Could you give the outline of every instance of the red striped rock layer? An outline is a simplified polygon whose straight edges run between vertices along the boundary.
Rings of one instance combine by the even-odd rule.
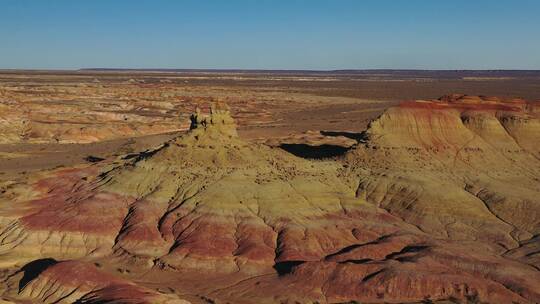
[[[57,263],[53,260],[39,260],[25,266],[21,272],[12,277],[8,283],[11,288],[18,290],[17,295],[12,299],[22,301],[28,300],[49,303],[141,303],[188,304],[188,301],[182,300],[173,295],[165,295],[101,271],[93,264],[76,261],[66,261]]]
[[[395,170],[392,153],[370,151],[370,147],[359,148],[348,156],[345,164],[326,161],[308,161],[262,145],[250,145],[235,137],[234,125],[221,110],[209,119],[194,117],[195,127],[189,134],[171,141],[156,149],[91,167],[58,171],[30,179],[29,186],[15,185],[2,196],[0,247],[4,265],[19,265],[36,259],[51,258],[58,260],[92,260],[134,269],[135,275],[126,279],[143,286],[172,284],[178,293],[201,294],[210,299],[242,303],[296,301],[303,303],[348,301],[397,302],[451,299],[530,303],[539,301],[538,287],[539,275],[534,266],[501,255],[504,249],[519,248],[519,242],[531,235],[535,217],[517,227],[478,203],[486,194],[471,184],[457,194],[438,194],[427,176],[414,180],[408,159],[401,171],[377,171],[378,152],[389,156],[386,164]],[[117,284],[116,279],[103,277],[105,285],[92,289],[92,297],[99,300],[126,288]],[[42,290],[51,277],[46,272],[32,280],[31,290]],[[440,176],[445,189],[453,190],[460,176]],[[41,292],[26,294],[20,289],[16,294],[46,302]],[[70,290],[60,281],[58,297]],[[461,198],[465,193],[476,198],[465,201]],[[77,265],[67,264],[66,268],[80,269]],[[430,211],[429,203],[436,204]]]
[[[425,101],[403,102],[397,107],[390,108],[378,119],[372,122],[368,131],[372,144],[388,147],[397,147],[422,148],[437,151],[447,151],[458,152],[464,148],[485,150],[494,149],[499,153],[528,152],[539,158],[540,147],[536,143],[540,133],[539,106],[538,102],[528,102],[521,100],[502,100],[494,98],[458,95],[450,95],[434,101]]]
[[[540,136],[540,121],[534,110],[536,104],[519,101],[501,101],[497,99],[462,96],[450,96],[437,101],[423,101],[405,104],[388,110],[377,120],[372,122],[367,134],[369,139],[365,145],[361,145],[347,157],[351,167],[359,169],[354,175],[360,178],[357,194],[377,204],[393,210],[406,219],[442,236],[454,238],[467,238],[480,235],[494,241],[493,236],[488,236],[481,227],[489,222],[491,226],[490,232],[501,235],[508,234],[507,241],[500,238],[496,241],[511,249],[518,242],[540,233],[540,211],[538,197],[540,190],[540,162],[538,153]]]
[[[540,231],[540,163],[539,156],[540,124],[537,111],[537,104],[524,101],[454,95],[431,101],[406,102],[385,112],[379,119],[371,123],[365,144],[360,145],[346,156],[344,161],[347,166],[343,173],[357,189],[357,197],[363,198],[416,226],[424,232],[438,238],[460,241],[473,241],[487,245],[485,251],[494,256],[512,256],[537,271],[539,267],[534,249],[537,245]]]

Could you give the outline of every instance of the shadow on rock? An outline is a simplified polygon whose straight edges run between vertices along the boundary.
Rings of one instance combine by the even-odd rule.
[[[285,262],[280,262],[275,264],[273,267],[275,269],[279,276],[290,274],[296,266],[303,264],[306,261],[283,261]]]
[[[316,146],[305,144],[282,144],[278,147],[296,156],[309,159],[317,159],[330,158],[340,156],[346,153],[350,148],[334,145],[325,144]]]
[[[56,265],[57,261],[51,258],[44,258],[46,259],[41,259],[33,261],[27,264],[21,268],[20,272],[24,273],[22,278],[19,283],[19,290],[22,290],[27,284],[38,276],[46,269],[51,266]]]

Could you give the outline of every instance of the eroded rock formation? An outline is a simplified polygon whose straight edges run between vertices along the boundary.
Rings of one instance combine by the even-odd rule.
[[[340,160],[308,160],[296,157],[280,149],[246,142],[237,136],[235,125],[225,104],[213,105],[208,116],[198,112],[191,117],[191,131],[152,150],[87,166],[46,172],[6,185],[0,200],[0,250],[2,265],[10,274],[6,281],[11,285],[3,294],[11,300],[96,302],[142,294],[140,302],[189,300],[240,303],[331,303],[352,301],[390,303],[451,300],[457,302],[534,303],[539,301],[540,266],[535,258],[538,241],[538,178],[540,169],[536,146],[522,143],[537,138],[535,106],[524,102],[453,96],[436,101],[410,102],[389,110],[371,125],[366,140]],[[54,259],[38,275],[24,281],[24,265],[40,259]],[[75,283],[64,284],[58,276],[88,272],[85,288],[74,287]]]

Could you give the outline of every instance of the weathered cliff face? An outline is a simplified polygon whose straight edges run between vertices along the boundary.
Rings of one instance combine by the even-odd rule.
[[[521,100],[503,100],[492,98],[458,95],[450,95],[434,101],[421,101],[403,102],[397,107],[390,108],[378,119],[371,123],[368,133],[373,144],[385,147],[411,147],[422,148],[436,152],[456,153],[464,148],[473,149],[481,149],[484,153],[495,149],[498,153],[527,152],[538,158],[539,147],[535,142],[540,131],[539,108],[538,104]]]
[[[16,269],[44,258],[70,262],[53,263],[20,286],[25,267],[17,276],[9,276],[10,288],[3,293],[11,299],[49,302],[64,297],[90,303],[120,298],[130,299],[139,293],[150,294],[143,302],[152,302],[159,293],[174,293],[171,299],[206,300],[240,303],[321,302],[416,302],[424,300],[488,301],[494,303],[530,303],[539,301],[540,273],[530,260],[524,260],[520,244],[536,233],[538,215],[505,211],[509,205],[523,207],[525,196],[511,196],[500,186],[486,192],[490,183],[510,181],[514,186],[520,175],[514,170],[472,174],[463,155],[450,160],[445,159],[455,153],[445,146],[462,140],[439,125],[430,131],[409,126],[419,114],[410,109],[389,111],[371,126],[369,142],[359,146],[341,161],[310,161],[296,157],[279,149],[246,142],[237,137],[235,125],[225,105],[216,103],[208,116],[197,113],[192,116],[190,132],[152,150],[89,166],[52,171],[29,177],[26,181],[4,185],[0,200],[0,252],[4,269]],[[469,134],[458,110],[457,119],[446,110],[432,111],[436,121],[460,123],[459,132]],[[423,138],[421,144],[409,137],[420,132],[429,133],[444,143],[437,150],[431,147],[434,140]],[[537,193],[532,182],[526,180],[512,191],[525,195]],[[86,285],[63,282],[56,276],[80,274]],[[520,150],[506,154],[538,161],[530,152]],[[391,135],[408,127],[396,144]],[[489,163],[492,159],[475,156],[482,163]],[[90,268],[88,262],[99,264],[101,269]],[[514,224],[514,216],[525,219]],[[527,171],[531,180],[536,171]],[[533,163],[526,170],[536,170]],[[457,151],[466,151],[457,144]]]
[[[538,152],[540,136],[538,105],[520,100],[503,100],[492,98],[452,95],[433,101],[406,102],[395,108],[390,109],[372,124],[367,133],[368,141],[349,154],[346,161],[350,166],[354,182],[358,182],[357,195],[416,225],[425,232],[438,237],[459,240],[483,240],[499,248],[492,249],[498,252],[515,249],[540,233],[540,161]]]

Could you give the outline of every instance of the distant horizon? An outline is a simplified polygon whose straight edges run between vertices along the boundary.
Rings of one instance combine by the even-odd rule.
[[[442,72],[515,72],[540,72],[540,69],[496,69],[498,68],[490,69],[436,69],[414,68],[355,68],[333,69],[268,69],[246,68],[106,68],[100,67],[78,68],[4,68],[0,67],[0,71],[69,71],[73,72],[80,71],[172,71],[224,71],[239,72],[244,71],[248,72],[252,71],[285,72],[346,72],[389,71],[402,72],[411,71]]]

